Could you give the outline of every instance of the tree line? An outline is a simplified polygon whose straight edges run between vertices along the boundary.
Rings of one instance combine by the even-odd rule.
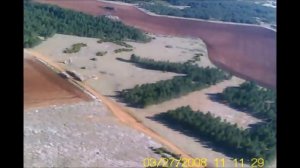
[[[183,63],[171,63],[167,61],[155,61],[151,59],[141,58],[133,54],[130,59],[131,62],[134,63],[143,68],[149,69],[180,73],[186,75],[182,76],[177,76],[169,80],[164,80],[153,83],[138,85],[137,84],[134,88],[122,90],[119,95],[125,102],[133,106],[138,107],[145,107],[152,104],[156,104],[165,101],[182,96],[193,91],[201,89],[209,86],[226,79],[229,79],[231,76],[224,72],[218,69],[214,68],[205,68],[194,65]]]
[[[233,76],[217,68],[204,67],[200,67],[197,65],[193,64],[188,61],[184,63],[179,62],[159,61],[153,60],[155,59],[142,58],[134,54],[132,54],[130,58],[130,61],[140,67],[147,69],[164,71],[177,73],[182,74],[186,74],[187,77],[194,81],[198,82],[202,82],[206,83],[210,85],[219,82],[224,79],[229,79]]]
[[[263,119],[274,119],[276,116],[276,104],[277,106],[276,97],[276,92],[270,89],[262,88],[258,86],[252,82],[246,82],[237,87],[229,87],[224,90],[221,94],[221,99],[225,100],[229,105],[242,109],[256,117]]]
[[[205,113],[198,111],[193,111],[189,106],[185,106],[159,114],[159,116],[168,121],[175,123],[176,125],[180,124],[186,129],[192,131],[197,137],[207,139],[215,145],[224,149],[229,152],[233,153],[245,158],[263,158],[268,161],[273,160],[276,149],[276,134],[275,121],[267,123],[259,124],[255,127],[245,130],[238,128],[237,124],[232,124],[224,120],[222,121],[220,117],[215,117],[209,112],[205,114]]]
[[[103,16],[97,16],[97,17],[79,12],[61,8],[53,5],[41,4],[36,3],[32,2],[24,2],[24,47],[33,47],[41,42],[41,37],[47,38],[52,36],[56,33],[79,36],[101,38],[115,40],[127,40],[125,39],[136,41],[147,41],[148,37],[142,32],[136,28],[124,25],[121,21],[114,21],[107,18]]]
[[[145,107],[152,104],[155,104],[175,98],[179,97],[188,93],[208,86],[208,85],[202,82],[193,82],[190,78],[177,76],[172,79],[159,81],[155,83],[151,83],[139,85],[136,85],[134,88],[122,90],[120,93],[120,97],[128,104],[132,106],[139,107]]]

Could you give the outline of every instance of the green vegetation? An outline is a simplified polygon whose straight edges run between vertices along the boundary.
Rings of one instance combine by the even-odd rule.
[[[196,53],[194,57],[197,57],[204,56],[202,53]]]
[[[134,50],[131,48],[121,48],[119,49],[114,50],[115,53],[125,52],[129,52]]]
[[[237,108],[239,108],[259,118],[266,119],[270,119],[268,118],[274,119],[276,116],[276,92],[272,90],[259,87],[252,82],[246,82],[237,87],[229,87],[225,89],[221,95],[221,98],[231,105]]]
[[[193,59],[195,61],[201,61],[200,57],[195,56]]]
[[[103,56],[107,54],[107,51],[102,51],[104,52],[98,52],[97,51],[96,56]]]
[[[131,3],[138,3],[140,7],[148,10],[157,14],[184,17],[191,18],[208,19],[212,19],[231,22],[244,23],[257,24],[259,20],[255,19],[260,17],[261,21],[273,24],[276,24],[276,9],[258,4],[252,1],[248,1],[244,0],[243,1],[237,0],[122,0],[120,1]],[[169,5],[188,6],[183,9],[176,8]]]
[[[199,59],[200,62],[200,57],[204,56],[203,53],[196,53],[193,58],[195,60]]]
[[[132,46],[122,41],[111,41],[114,43],[121,46],[128,48],[132,48]]]
[[[202,61],[201,60],[200,56],[203,56],[203,54],[197,54],[199,53],[195,54],[195,56],[194,56],[192,61],[194,62],[198,61]]]
[[[120,93],[120,97],[122,97],[124,101],[133,106],[140,107],[144,107],[148,105],[159,103],[174,98],[179,97],[186,94],[191,92],[197,90],[204,88],[226,79],[229,79],[231,76],[224,72],[218,69],[214,68],[202,68],[197,66],[184,63],[173,63],[161,61],[156,61],[149,59],[141,58],[133,54],[131,57],[130,61],[134,63],[143,68],[155,70],[167,71],[172,72],[179,73],[183,73],[187,75],[183,76],[177,76],[172,79],[159,81],[155,83],[138,85],[131,89],[122,90]]]
[[[181,124],[185,130],[189,130],[198,137],[210,141],[214,145],[226,150],[226,151],[240,156],[245,158],[263,158],[268,161],[274,158],[274,156],[276,149],[276,124],[274,120],[270,122],[262,124],[258,124],[253,128],[244,130],[237,127],[237,125],[225,121],[227,120],[222,121],[220,117],[215,117],[209,112],[205,114],[199,111],[194,111],[188,106],[184,107],[181,107],[174,110],[170,110],[164,113],[158,115],[162,119],[169,122],[169,126]]]
[[[220,69],[214,68],[205,67],[205,68],[194,65],[187,63],[175,63],[167,61],[156,61],[152,59],[142,58],[133,54],[132,53],[130,60],[130,61],[134,63],[138,66],[147,69],[165,71],[177,73],[182,74],[186,74],[188,78],[189,78],[194,81],[199,82],[205,83],[209,85],[215,84],[220,81],[226,79],[230,79],[231,75],[226,73]]]
[[[161,147],[159,148],[155,148],[151,147],[152,151],[157,154],[161,155],[162,158],[170,158],[168,157],[171,156],[172,158],[179,159],[180,159],[180,155],[173,153],[169,151],[165,148]],[[168,156],[166,155],[170,155]]]
[[[75,44],[74,44],[70,47],[72,48],[67,48],[62,52],[65,53],[76,53],[80,51],[81,47],[86,47],[87,45],[83,43],[77,43]]]
[[[179,97],[186,94],[196,90],[198,90],[206,87],[210,85],[200,82],[194,82],[190,79],[186,77],[174,77],[173,79],[167,80],[159,81],[155,83],[146,84],[138,85],[131,89],[121,90],[120,95],[124,101],[133,106],[138,107],[145,107],[152,104],[160,103],[164,101]]]
[[[201,55],[197,53],[197,55],[196,53],[192,59],[186,61],[185,64],[197,66],[195,63],[198,61],[202,61],[201,60],[200,56],[204,56],[203,55],[202,53]]]
[[[32,2],[24,2],[24,39],[23,43],[26,48],[35,46],[41,42],[41,39],[37,36],[41,36],[46,38],[50,37],[56,33],[88,37],[103,38],[117,41],[126,40],[130,40],[144,42],[150,39],[146,35],[139,30],[135,28],[127,26],[122,23],[118,21],[113,21],[109,19],[102,16],[100,17],[95,17],[91,15],[83,14],[83,13],[57,7],[52,5],[40,4]]]
[[[107,38],[103,38],[105,39],[99,39],[97,42],[97,43],[110,42],[115,44],[121,46],[128,48],[132,48],[133,47],[125,42],[119,40],[115,40]]]

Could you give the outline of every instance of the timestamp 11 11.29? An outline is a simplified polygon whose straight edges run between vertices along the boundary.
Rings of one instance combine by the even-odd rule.
[[[263,168],[265,166],[265,162],[263,158],[253,158],[249,160],[248,161],[250,161],[246,163],[249,163],[251,168]],[[244,168],[245,166],[245,164],[246,160],[243,158],[238,158],[240,159],[235,158],[234,160],[233,158],[234,164],[234,168]],[[217,168],[221,168],[226,167],[225,159],[223,158],[215,158],[214,161],[214,166]]]

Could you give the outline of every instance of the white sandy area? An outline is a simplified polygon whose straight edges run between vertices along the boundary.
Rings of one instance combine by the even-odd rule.
[[[198,65],[204,67],[208,66],[211,67],[215,67],[210,61],[207,55],[207,51],[206,46],[202,40],[198,38],[186,38],[167,36],[155,36],[154,35],[155,39],[145,45],[145,44],[138,43],[134,44],[135,48],[135,52],[134,53],[142,57],[154,59],[158,61],[182,62],[187,62],[185,61],[190,60],[194,57],[195,54],[200,53],[204,55],[200,57],[201,60],[197,62]],[[166,46],[170,46],[172,48],[167,48]]]
[[[99,39],[56,34],[56,35],[48,39],[33,49],[51,57],[58,62],[63,62],[71,59],[72,63],[68,65],[64,65],[68,68],[77,71],[85,77],[90,85],[101,90],[101,93],[105,95],[115,95],[115,91],[119,91],[124,89],[131,88],[138,84],[153,83],[162,80],[167,80],[179,75],[174,73],[151,70],[147,70],[134,66],[130,63],[117,60],[116,58],[121,58],[129,60],[132,53],[136,54],[144,58],[151,58],[157,60],[168,60],[171,62],[184,62],[193,58],[195,53],[202,53],[201,61],[195,62],[202,66],[213,66],[208,59],[205,44],[199,39],[187,39],[176,37],[169,37],[155,36],[155,39],[150,42],[145,44],[141,43],[129,42],[127,43],[133,46],[133,51],[131,52],[114,53],[114,50],[122,47],[109,42],[100,44],[96,42]],[[65,54],[62,52],[65,48],[69,48],[73,44],[82,42],[87,44],[87,47],[83,47],[78,53],[69,54]],[[101,57],[94,55],[99,51],[107,51],[108,53]],[[166,44],[172,46],[172,48],[165,48]],[[96,61],[89,60],[92,58],[97,58]],[[79,69],[82,67],[86,67],[86,69]]]

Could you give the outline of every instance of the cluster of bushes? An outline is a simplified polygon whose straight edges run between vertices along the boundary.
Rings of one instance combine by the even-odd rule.
[[[110,41],[118,45],[128,48],[132,48],[132,46],[122,41]]]
[[[198,53],[196,54],[195,54],[193,58],[191,59],[193,60],[189,60],[189,62],[194,63],[198,61],[201,61],[201,58],[200,57],[204,55],[202,53]]]
[[[110,39],[111,38],[102,38],[104,39],[99,39],[97,42],[97,43],[110,42],[115,44],[121,46],[128,48],[132,48],[132,46],[123,41]]]
[[[197,60],[196,59],[200,59],[201,56],[205,56],[201,53],[196,53],[193,58],[193,59]],[[199,60],[199,61],[200,61],[201,60]]]
[[[96,56],[103,56],[107,54],[107,51],[102,51],[104,52],[98,52],[97,51]]]
[[[264,88],[262,88],[258,86],[252,82],[246,82],[237,87],[229,87],[225,89],[221,95],[221,98],[224,100],[232,106],[242,109],[256,117],[264,119],[268,119],[270,118],[272,119],[276,117],[276,92],[272,90]]]
[[[245,158],[263,158],[268,161],[274,158],[274,156],[276,149],[276,134],[275,121],[268,123],[257,125],[257,127],[245,130],[238,128],[236,124],[232,124],[226,121],[222,121],[220,117],[215,117],[209,112],[205,114],[199,111],[194,111],[188,106],[184,107],[181,107],[174,110],[170,110],[164,113],[158,114],[164,119],[177,124],[175,125],[181,124],[184,128],[193,132],[197,137],[205,139],[210,141],[215,145],[224,149],[232,154],[237,154]]]
[[[50,37],[56,33],[88,37],[103,38],[107,38],[118,41],[125,40],[130,40],[144,42],[150,39],[141,31],[133,27],[127,26],[122,23],[118,21],[113,21],[103,16],[97,17],[79,12],[61,8],[56,6],[36,3],[32,2],[24,2],[24,47],[32,47],[40,43],[41,39],[37,36],[41,36],[46,38]]]
[[[134,50],[131,48],[121,48],[119,49],[114,50],[115,53],[125,52],[129,52]]]
[[[74,44],[70,47],[72,48],[67,48],[62,52],[65,53],[76,53],[80,51],[81,47],[85,47],[88,46],[84,43],[77,43],[75,44]]]
[[[133,106],[140,107],[144,107],[148,105],[159,103],[174,98],[179,97],[186,94],[191,92],[197,90],[204,88],[226,79],[230,79],[230,75],[218,69],[214,68],[204,68],[193,65],[182,63],[171,63],[167,61],[156,61],[149,59],[141,58],[133,54],[131,57],[130,61],[134,63],[143,68],[155,70],[168,71],[170,72],[183,73],[187,75],[183,76],[177,76],[172,79],[168,80],[164,80],[153,83],[138,85],[131,89],[125,89],[120,92],[120,96],[124,101]]]
[[[163,158],[167,158],[171,157],[179,160],[180,159],[180,155],[170,152],[170,151],[163,147],[157,148],[150,147],[154,153],[158,154]],[[167,156],[168,155],[170,156]]]

